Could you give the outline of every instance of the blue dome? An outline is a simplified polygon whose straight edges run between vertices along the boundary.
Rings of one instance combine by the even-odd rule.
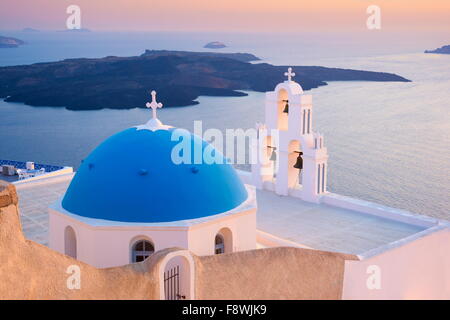
[[[171,141],[173,129],[152,131],[130,128],[112,136],[99,145],[82,163],[71,183],[62,201],[62,207],[72,213],[85,217],[125,222],[165,222],[199,218],[213,215],[228,211],[243,203],[247,198],[247,192],[243,184],[232,166],[227,164],[222,154],[196,135],[188,133],[191,139],[191,146],[201,148],[202,152],[207,147],[217,153],[215,157],[224,161],[213,164],[175,164],[171,159],[172,150],[180,141]]]

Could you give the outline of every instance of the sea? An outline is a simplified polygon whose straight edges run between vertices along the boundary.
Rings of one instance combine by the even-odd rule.
[[[450,221],[450,55],[424,54],[424,50],[445,45],[444,38],[379,32],[363,32],[355,34],[307,32],[270,33],[114,32],[32,32],[0,31],[0,35],[17,37],[27,42],[24,46],[12,49],[0,49],[0,67],[54,61],[70,58],[116,56],[138,56],[147,49],[206,51],[202,46],[211,41],[222,41],[228,46],[216,52],[246,52],[255,54],[265,62],[283,66],[309,65],[346,68],[395,73],[411,80],[407,83],[393,82],[336,81],[309,91],[313,96],[313,129],[323,134],[329,155],[328,189],[334,192]],[[0,159],[6,159],[78,167],[81,161],[102,141],[118,131],[147,122],[152,112],[146,109],[77,111],[51,107],[33,107],[18,103],[8,103],[0,100]],[[164,123],[192,130],[194,121],[202,120],[203,129],[214,128],[222,130],[236,128],[252,128],[264,119],[264,93],[248,92],[246,97],[198,97],[199,105],[158,110],[159,117]]]

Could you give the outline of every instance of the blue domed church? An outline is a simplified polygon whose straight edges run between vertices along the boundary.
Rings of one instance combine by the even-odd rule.
[[[127,129],[111,136],[98,146],[82,163],[64,196],[49,208],[49,244],[51,248],[97,267],[111,267],[142,261],[156,251],[172,247],[184,248],[198,255],[208,255],[256,249],[256,198],[254,188],[243,184],[235,170],[213,146],[190,132],[165,125],[156,117],[156,110],[163,105],[156,102],[156,92],[152,90],[152,102],[146,105],[153,110],[153,116],[146,124]],[[206,149],[215,153],[215,163],[194,160],[194,149],[203,153]],[[191,152],[184,154],[185,150],[177,152],[180,143],[190,146]]]

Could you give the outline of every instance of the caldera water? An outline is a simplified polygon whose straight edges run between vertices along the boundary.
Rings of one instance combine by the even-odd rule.
[[[247,52],[255,54],[266,62],[281,65],[314,65],[396,73],[413,81],[408,83],[386,82],[331,82],[327,85],[307,92],[313,95],[313,129],[324,134],[329,156],[329,189],[334,192],[384,204],[422,214],[450,220],[450,138],[450,55],[422,54],[423,50],[434,48],[431,41],[422,41],[421,46],[414,42],[383,44],[363,40],[353,41],[343,38],[339,41],[330,35],[298,34],[276,34],[264,35],[188,33],[96,33],[71,34],[64,32],[42,32],[34,33],[2,32],[2,35],[13,36],[25,40],[27,44],[15,49],[0,49],[0,66],[6,66],[59,60],[67,58],[140,55],[146,49],[205,51],[201,46],[216,39],[224,42],[229,46],[217,52]],[[152,114],[147,109],[79,111],[69,111],[64,108],[34,107],[0,101],[0,158],[79,167],[80,163],[101,141],[118,131],[146,122]],[[178,108],[167,108],[157,111],[163,123],[192,130],[194,120],[202,120],[204,129],[251,128],[264,117],[264,93],[249,92],[247,97],[199,97],[197,106]]]

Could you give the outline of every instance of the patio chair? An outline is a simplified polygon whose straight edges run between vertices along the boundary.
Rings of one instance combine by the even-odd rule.
[[[1,169],[0,171],[4,174],[2,175],[11,176],[15,175],[15,167],[11,165],[3,165],[0,169]]]
[[[21,180],[25,179],[29,177],[29,175],[26,169],[17,169],[16,171],[19,177],[18,179]]]

